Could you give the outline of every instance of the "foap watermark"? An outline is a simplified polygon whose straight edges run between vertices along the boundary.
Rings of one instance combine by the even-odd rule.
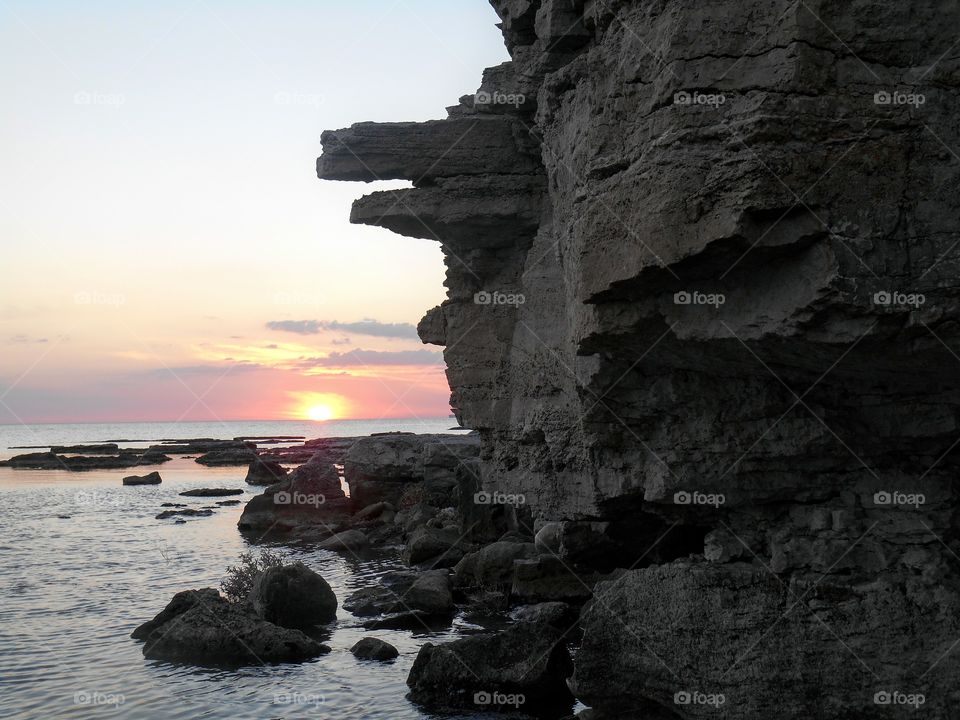
[[[683,90],[674,94],[674,104],[684,106],[703,106],[717,108],[726,103],[726,96],[722,93],[704,93],[697,91],[689,91]]]
[[[716,707],[717,708],[725,704],[726,700],[725,695],[721,693],[706,693],[699,691],[679,691],[674,694],[674,703],[677,705],[700,705]]]
[[[127,102],[124,95],[115,93],[106,93],[86,91],[77,91],[73,97],[73,104],[81,106],[97,106],[118,108]]]
[[[879,491],[873,495],[873,501],[876,506],[887,507],[895,507],[904,506],[918,508],[926,503],[926,498],[924,494],[918,493],[907,493],[896,491]]]
[[[293,692],[280,692],[273,695],[273,704],[278,705],[303,707],[304,706],[312,706],[316,708],[325,703],[325,696],[321,694]]]
[[[75,691],[73,698],[75,705],[92,706],[110,706],[116,708],[125,703],[125,696],[120,693],[105,692],[93,690]]]
[[[276,92],[273,99],[276,105],[287,106],[306,106],[318,108],[324,104],[325,100],[324,96],[319,94],[307,93],[292,91],[283,90]]]
[[[926,298],[924,294],[920,293],[906,293],[898,291],[879,291],[873,294],[873,301],[874,305],[882,307],[912,307],[916,309],[925,304]]]
[[[120,307],[126,303],[126,299],[124,295],[115,293],[106,293],[94,291],[77,291],[74,295],[73,301],[77,305],[100,306]]]
[[[274,505],[280,505],[311,506],[318,507],[326,502],[324,494],[307,494],[299,492],[293,492],[281,491],[274,494]]]
[[[892,706],[890,705],[911,707],[917,709],[926,702],[925,695],[918,693],[907,693],[897,690],[891,691],[881,690],[874,694],[873,701],[875,705]]]
[[[681,505],[711,506],[717,508],[725,503],[725,496],[721,494],[705,493],[697,491],[680,491],[674,494],[673,499],[674,504]]]
[[[474,502],[478,505],[511,505],[516,506],[526,504],[525,494],[508,494],[497,491],[493,492],[482,491],[474,494]]]
[[[474,294],[474,303],[478,305],[511,305],[516,306],[523,305],[526,301],[524,295],[519,293],[509,293],[497,291],[481,291]]]
[[[75,504],[79,506],[95,507],[106,507],[115,508],[120,507],[123,503],[119,497],[104,492],[96,491],[85,491],[81,490],[76,493],[74,497]]]
[[[474,704],[482,706],[493,706],[518,708],[526,702],[525,695],[518,693],[506,694],[495,691],[491,692],[483,691],[479,691],[474,694]]]
[[[507,105],[517,108],[526,103],[526,96],[521,93],[505,93],[495,90],[491,92],[483,91],[477,92],[474,97],[474,104],[478,106]]]
[[[697,306],[710,306],[717,308],[725,304],[726,298],[724,294],[718,293],[705,293],[695,290],[693,291],[680,291],[674,294],[673,300],[675,305],[686,306],[694,305]]]
[[[913,106],[918,108],[922,106],[926,103],[926,98],[924,94],[895,90],[891,92],[884,90],[874,94],[874,104],[880,106]]]

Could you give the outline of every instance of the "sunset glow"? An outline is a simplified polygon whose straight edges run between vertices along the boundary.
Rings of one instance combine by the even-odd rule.
[[[332,408],[326,405],[316,405],[308,408],[307,415],[308,419],[315,421],[326,421],[336,418]]]

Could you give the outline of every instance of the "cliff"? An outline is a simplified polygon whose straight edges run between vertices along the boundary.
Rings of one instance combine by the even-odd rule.
[[[927,718],[958,717],[960,539],[956,512],[960,393],[960,123],[960,4],[955,0],[746,0],[493,0],[512,61],[485,71],[480,88],[448,110],[448,118],[425,123],[363,124],[324,133],[318,175],[329,180],[408,179],[412,189],[375,193],[356,202],[351,220],[439,241],[446,256],[448,299],[420,321],[421,339],[444,347],[453,405],[464,425],[481,433],[483,484],[506,493],[522,493],[539,525],[555,523],[560,558],[571,564],[627,571],[599,587],[583,616],[585,640],[576,660],[575,691],[588,705],[621,713],[656,708],[667,717],[697,718],[718,712],[705,698],[723,696],[725,718],[871,718],[922,705]]]

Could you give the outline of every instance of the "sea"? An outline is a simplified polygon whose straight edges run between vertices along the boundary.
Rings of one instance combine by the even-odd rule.
[[[327,641],[333,652],[307,663],[254,666],[241,669],[209,669],[144,659],[141,643],[128,637],[133,629],[159,612],[178,590],[219,586],[227,570],[244,552],[264,546],[307,564],[328,580],[341,603],[353,590],[374,584],[382,574],[403,567],[396,551],[379,551],[358,558],[291,543],[262,543],[256,547],[236,530],[242,506],[215,506],[216,498],[182,498],[177,493],[200,486],[242,488],[244,502],[260,490],[246,485],[244,467],[209,468],[179,457],[161,466],[137,468],[136,475],[159,469],[164,480],[160,486],[123,487],[120,480],[132,470],[73,472],[0,468],[0,718],[139,718],[155,720],[309,718],[392,720],[455,717],[427,713],[407,699],[406,677],[422,644],[444,642],[484,628],[475,620],[459,614],[450,627],[430,632],[363,630],[355,617],[341,609]],[[365,435],[378,432],[459,433],[452,418],[420,420],[348,420],[313,422],[144,423],[0,426],[0,459],[28,451],[16,447],[82,444],[122,440],[125,447],[143,447],[162,439],[300,435],[308,438]],[[389,663],[357,661],[348,650],[357,640],[372,633],[398,647],[400,657]],[[192,518],[182,524],[154,519],[164,502],[217,507],[213,516]],[[480,712],[456,717],[493,717]]]

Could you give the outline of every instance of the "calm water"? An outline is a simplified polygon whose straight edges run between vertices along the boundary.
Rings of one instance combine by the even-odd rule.
[[[390,664],[360,663],[347,652],[365,633],[352,615],[341,610],[328,642],[334,652],[309,663],[248,668],[234,671],[208,670],[144,660],[140,643],[127,637],[134,627],[156,614],[178,590],[219,585],[226,567],[251,546],[235,529],[242,506],[219,508],[213,517],[191,519],[180,525],[154,519],[162,502],[183,502],[194,508],[214,504],[216,499],[177,497],[182,490],[204,486],[245,488],[244,501],[251,496],[242,468],[204,468],[190,460],[176,459],[161,466],[162,486],[121,487],[124,470],[77,473],[0,469],[0,718],[72,718],[111,717],[165,719],[220,718],[361,718],[392,720],[429,717],[405,699],[405,678],[420,646],[427,641],[444,641],[472,628],[460,618],[451,629],[430,635],[387,630],[374,633],[398,647],[401,656]],[[362,434],[360,421],[318,424],[277,423],[216,425],[178,424],[174,433],[160,425],[0,427],[0,453],[11,445],[82,442],[128,438],[302,434],[310,436]],[[362,560],[304,547],[275,546],[324,575],[341,601],[353,590],[373,583],[379,575],[401,565],[392,554]],[[439,431],[455,424],[449,418],[431,423],[371,423],[365,432],[386,430]]]

